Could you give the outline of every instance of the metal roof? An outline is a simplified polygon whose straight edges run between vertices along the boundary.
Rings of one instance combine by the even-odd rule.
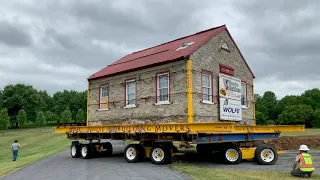
[[[165,43],[149,48],[129,54],[125,56],[108,66],[100,70],[89,77],[88,80],[106,77],[122,73],[133,71],[140,69],[158,65],[175,61],[185,59],[207,42],[215,36],[224,30],[226,30],[235,44],[232,38],[225,25],[224,25],[213,28],[199,32],[195,34],[184,37]],[[254,76],[248,65],[241,54],[239,49],[240,54],[253,76]],[[186,48],[180,48],[183,44],[189,46]]]

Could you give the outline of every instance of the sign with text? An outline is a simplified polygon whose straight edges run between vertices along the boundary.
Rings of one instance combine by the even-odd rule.
[[[241,95],[241,81],[240,79],[229,76],[223,74],[219,74],[219,87],[220,107],[220,118],[223,120],[239,121],[242,120],[242,116]]]
[[[229,98],[237,100],[241,100],[241,81],[240,79],[229,76],[223,74],[219,74],[219,96],[222,97]]]
[[[241,101],[239,100],[230,99],[222,97],[220,97],[220,118],[224,120],[227,120],[238,121],[242,120],[242,110]]]

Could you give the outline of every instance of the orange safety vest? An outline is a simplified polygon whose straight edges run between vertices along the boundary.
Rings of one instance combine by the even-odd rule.
[[[311,155],[307,153],[303,153],[298,155],[300,161],[300,165],[299,169],[304,172],[311,172],[315,170],[314,166],[313,168],[313,163]]]

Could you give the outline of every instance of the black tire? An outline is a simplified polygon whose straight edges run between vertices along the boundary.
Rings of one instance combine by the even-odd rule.
[[[135,163],[141,161],[144,157],[144,151],[143,147],[139,144],[131,144],[127,145],[124,151],[124,155],[125,159],[128,163]]]
[[[171,157],[170,149],[169,149],[162,145],[158,144],[151,148],[150,153],[149,155],[152,162],[152,163],[157,164],[164,164],[170,162],[171,162],[172,158]],[[159,157],[160,156],[162,157]]]
[[[242,153],[239,147],[237,146],[232,145],[231,147],[231,145],[226,147],[219,153],[221,156],[222,163],[231,164],[237,164],[241,162],[242,160]],[[231,154],[229,153],[235,153],[236,157],[230,157]]]
[[[72,143],[70,147],[70,153],[72,158],[79,158],[81,155],[80,151],[80,147],[79,144],[73,143]]]
[[[93,151],[92,150],[92,146],[89,144],[82,144],[81,147],[80,151],[81,153],[82,158],[84,159],[88,159],[92,158]]]
[[[257,147],[255,151],[255,158],[260,165],[272,165],[277,161],[278,157],[278,155],[276,150],[273,146],[264,144],[257,146]],[[261,153],[266,153],[264,157],[262,157]]]

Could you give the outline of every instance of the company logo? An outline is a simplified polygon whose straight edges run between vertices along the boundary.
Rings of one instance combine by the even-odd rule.
[[[240,87],[239,87],[238,83],[230,81],[231,80],[225,79],[223,78],[224,87],[225,87],[227,91],[230,90],[228,91],[232,91],[240,93],[241,91]]]

